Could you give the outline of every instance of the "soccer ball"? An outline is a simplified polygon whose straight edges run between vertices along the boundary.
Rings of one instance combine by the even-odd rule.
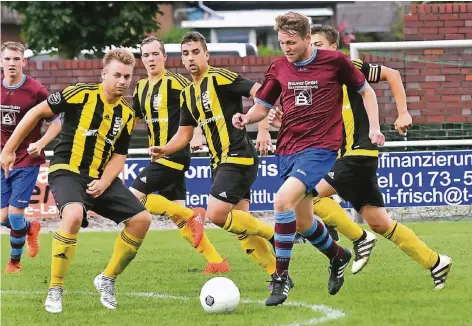
[[[202,288],[200,294],[200,301],[203,308],[206,312],[215,314],[231,312],[236,309],[240,301],[240,293],[238,288],[232,280],[224,277],[216,277],[207,281]]]

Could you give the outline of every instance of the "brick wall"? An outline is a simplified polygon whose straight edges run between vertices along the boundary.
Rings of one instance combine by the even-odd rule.
[[[409,135],[409,139],[438,138],[457,138],[472,137],[472,48],[461,48],[455,49],[448,48],[444,49],[428,49],[401,51],[383,51],[376,56],[372,53],[364,54],[364,60],[381,63],[400,71],[405,86],[409,110],[415,123],[414,128]],[[412,5],[406,10],[404,18],[404,35],[406,41],[453,40],[472,39],[472,3],[449,3],[445,4],[418,4]],[[391,126],[395,118],[395,106],[387,84],[373,85],[376,90],[381,110],[381,114],[384,130],[392,130]],[[389,139],[396,138],[395,132],[391,131]]]
[[[398,52],[386,51],[379,53],[363,53],[364,60],[374,63],[380,63],[400,71],[405,85],[409,107],[416,127],[410,134],[411,139],[430,137],[472,137],[472,66],[472,49],[433,49],[411,50]],[[457,39],[472,38],[472,3],[450,4],[426,4],[412,5],[406,10],[404,22],[405,40]],[[76,60],[72,61],[30,62],[26,72],[39,80],[51,91],[58,90],[76,82],[99,82],[101,65],[100,60]],[[218,67],[226,67],[249,78],[261,81],[265,70],[273,58],[264,57],[230,58],[218,58],[210,58],[210,65]],[[374,85],[377,95],[381,113],[381,121],[386,131],[390,130],[396,116],[395,103],[386,83]],[[168,59],[168,69],[189,76],[178,58]],[[138,60],[133,81],[132,88],[138,79],[145,77],[145,68]],[[248,108],[251,103],[251,99],[244,102]],[[394,131],[388,139],[395,139]],[[127,95],[131,95],[132,87]]]

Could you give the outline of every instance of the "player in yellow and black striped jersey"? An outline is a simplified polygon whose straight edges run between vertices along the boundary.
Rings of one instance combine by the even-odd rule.
[[[211,156],[212,176],[213,181],[207,207],[207,216],[212,222],[230,232],[238,235],[242,249],[272,276],[275,270],[275,258],[266,240],[273,242],[274,231],[273,227],[260,221],[248,213],[251,186],[257,176],[258,166],[257,152],[246,131],[234,128],[232,124],[232,115],[243,112],[242,97],[254,96],[261,85],[226,69],[208,66],[209,54],[204,36],[197,32],[189,32],[183,38],[181,43],[183,63],[192,76],[193,82],[181,92],[181,110],[180,126],[175,136],[164,146],[155,146],[150,148],[151,156],[157,158],[176,152],[185,147],[192,138],[194,127],[200,126],[203,130]]]
[[[251,166],[257,163],[257,154],[255,148],[246,131],[235,128],[232,123],[228,123],[234,114],[242,112],[242,103],[241,96],[250,96],[250,92],[256,83],[224,68],[216,68],[208,66],[199,83],[193,83],[182,92],[181,99],[182,112],[181,125],[201,126],[204,132],[210,152],[212,168],[215,168],[221,164],[226,163]]]
[[[345,200],[350,202],[368,223],[372,230],[391,241],[423,267],[429,269],[434,282],[435,290],[444,288],[447,276],[452,264],[452,258],[441,255],[431,249],[415,235],[413,231],[401,224],[393,221],[384,206],[383,197],[377,183],[378,149],[371,144],[369,136],[369,123],[363,101],[348,88],[344,88],[343,117],[345,138],[340,153],[340,157],[318,186],[324,190],[320,192],[324,197],[337,193]],[[355,260],[352,266],[353,273],[357,273],[365,266],[368,261],[376,240],[375,235],[371,233],[367,233],[354,223],[344,214],[334,216],[333,212],[340,208],[329,204],[329,198],[318,198],[314,205],[314,212],[322,218],[326,223],[336,226],[338,230],[354,242]],[[354,65],[361,70],[369,82],[374,83],[381,81],[387,81],[397,104],[398,118],[395,123],[395,127],[400,134],[404,134],[411,125],[412,120],[407,110],[406,98],[400,74],[395,70],[380,65],[367,63],[357,59],[353,61]],[[312,28],[312,41],[316,47],[329,50],[336,50],[339,44],[339,33],[333,28],[329,26],[321,26]]]
[[[62,298],[65,275],[75,254],[78,234],[81,226],[86,226],[87,211],[90,210],[117,223],[123,222],[125,226],[115,243],[112,257],[104,271],[95,278],[94,283],[100,294],[100,301],[107,309],[117,309],[117,302],[115,296],[115,280],[125,269],[134,258],[151,224],[151,216],[118,177],[124,166],[132,129],[134,125],[135,113],[132,107],[122,97],[130,84],[135,61],[133,54],[125,49],[113,49],[103,57],[102,84],[79,84],[51,94],[48,99],[30,110],[17,127],[2,153],[2,164],[10,159],[10,148],[15,149],[23,138],[39,120],[60,113],[64,113],[63,129],[50,167],[49,182],[62,220],[58,229],[54,235],[52,245],[51,280],[45,304],[46,311],[53,313],[62,313]]]
[[[111,105],[105,101],[101,84],[78,84],[66,88],[61,92],[55,92],[48,99],[48,103],[53,113],[64,113],[64,123],[59,141],[54,150],[54,155],[51,160],[50,173],[61,170],[66,170],[94,178],[100,178],[106,165],[113,153],[126,155],[128,150],[132,130],[134,125],[135,113],[130,104],[123,98]]]
[[[351,156],[361,156],[378,157],[378,152],[377,145],[372,144],[369,134],[369,122],[362,98],[356,91],[344,85],[343,88],[343,109],[342,113],[343,119],[343,140],[338,157]],[[365,75],[366,79],[369,83],[378,83],[380,80],[382,66],[375,64],[370,64],[358,59],[352,61],[355,66]]]
[[[196,248],[197,252],[202,253],[208,261],[204,273],[208,274],[229,272],[230,266],[218,253],[206,235],[203,224],[205,212],[202,208],[185,208],[186,189],[185,175],[190,163],[190,149],[188,144],[181,150],[168,156],[156,160],[147,165],[140,173],[130,188],[131,192],[144,203],[149,212],[156,215],[168,215],[179,229],[180,235]],[[156,145],[163,146],[175,135],[178,129],[181,109],[180,104],[180,92],[191,83],[182,75],[170,72],[165,69],[166,52],[164,43],[153,35],[143,40],[141,46],[141,59],[148,73],[148,77],[139,81],[135,87],[133,99],[133,106],[139,118],[143,119],[147,126],[150,147]]]

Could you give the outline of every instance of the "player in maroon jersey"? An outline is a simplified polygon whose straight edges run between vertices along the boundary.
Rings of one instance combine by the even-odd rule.
[[[4,272],[9,273],[19,272],[21,268],[20,261],[26,237],[28,244],[28,253],[30,257],[35,257],[39,250],[38,236],[41,226],[38,220],[27,222],[24,216],[24,210],[28,206],[32,192],[34,189],[41,164],[45,162],[44,147],[57,136],[61,129],[60,116],[56,116],[47,122],[49,126],[47,132],[41,138],[41,125],[38,124],[24,140],[16,152],[16,159],[8,176],[1,168],[1,225],[10,228],[11,257]],[[1,64],[3,71],[1,91],[1,145],[2,149],[19,122],[30,109],[47,98],[48,93],[44,86],[32,78],[23,74],[23,68],[27,62],[24,56],[24,45],[14,42],[4,42],[1,47]]]
[[[313,218],[312,207],[313,195],[317,195],[315,187],[336,160],[338,150],[342,141],[342,84],[353,87],[362,95],[369,117],[371,142],[382,145],[385,139],[380,131],[378,116],[378,107],[375,94],[363,75],[343,53],[318,50],[310,46],[310,23],[306,16],[292,12],[276,17],[275,29],[278,33],[279,42],[285,56],[274,60],[268,69],[263,85],[256,94],[256,103],[246,115],[238,114],[233,117],[233,123],[238,127],[257,122],[264,118],[280,96],[284,113],[284,117],[278,136],[277,153],[279,165],[279,173],[283,183],[276,196],[274,204],[276,224],[275,233],[277,268],[272,278],[273,290],[265,305],[269,306],[282,304],[288,296],[288,270],[295,234],[297,230],[313,245],[326,255],[330,260],[328,291],[334,296],[344,283],[344,270],[351,258],[351,251],[338,246],[332,239],[323,223]]]

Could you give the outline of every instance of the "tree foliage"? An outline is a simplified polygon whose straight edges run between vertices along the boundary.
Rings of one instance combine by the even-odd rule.
[[[185,34],[190,31],[189,29],[173,27],[175,28],[172,29],[168,32],[164,34],[159,37],[164,43],[176,43],[180,44]]]
[[[157,31],[159,27],[156,18],[157,14],[161,14],[157,2],[145,1],[125,1],[121,2],[103,1],[88,2],[84,1],[55,1],[51,2],[43,1],[14,1],[1,3],[23,14],[22,28],[21,33],[29,48],[34,51],[49,50],[57,48],[60,55],[65,58],[73,58],[79,54],[81,50],[103,51],[106,46],[134,46],[140,42],[140,38],[146,33]]]

